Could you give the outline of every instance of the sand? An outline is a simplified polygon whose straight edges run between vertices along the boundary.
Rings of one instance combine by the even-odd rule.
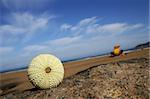
[[[148,95],[149,91],[148,86],[148,72],[149,66],[148,61],[148,51],[146,50],[141,50],[143,51],[130,53],[130,55],[122,57],[117,57],[113,58],[105,57],[100,58],[96,57],[91,59],[87,61],[83,60],[75,62],[69,62],[65,64],[65,70],[66,72],[64,81],[56,88],[54,88],[46,90],[33,89],[28,91],[15,91],[15,93],[11,93],[1,96],[2,99],[9,98],[13,99],[28,98],[32,99],[33,98],[37,99],[46,98],[65,98],[69,99],[74,98],[74,99],[81,98],[88,98],[105,99],[118,98],[122,99],[127,98],[132,99],[130,98],[148,99]],[[9,73],[5,74],[1,74],[2,77],[1,82],[2,82],[1,86],[1,91],[3,91],[2,89],[9,90],[11,86],[7,88],[9,89],[5,88],[10,84],[16,83],[19,85],[25,85],[23,86],[15,88],[18,90],[17,88],[27,89],[31,89],[32,85],[29,86],[28,78],[26,76],[26,71],[21,71],[23,72],[17,72],[12,74],[8,76]],[[16,76],[21,77],[18,79],[14,79],[17,78]],[[91,68],[85,71],[82,70],[88,69],[86,68]],[[121,61],[121,62],[117,63],[115,62],[120,61]],[[84,71],[79,73],[77,72],[80,72],[78,71]],[[126,60],[128,61],[123,61],[120,60]],[[130,58],[135,58],[131,60]],[[97,65],[100,64],[102,65]]]

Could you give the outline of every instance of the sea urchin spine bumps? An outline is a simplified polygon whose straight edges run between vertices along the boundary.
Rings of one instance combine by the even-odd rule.
[[[28,70],[28,74],[29,78],[34,85],[42,89],[47,89],[52,87],[56,87],[63,79],[64,75],[64,69],[63,65],[60,60],[56,57],[52,55],[48,54],[43,54],[39,55],[33,59],[29,66]]]

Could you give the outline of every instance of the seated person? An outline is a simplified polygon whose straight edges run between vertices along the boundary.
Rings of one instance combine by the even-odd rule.
[[[118,44],[117,43],[114,47],[113,53],[112,51],[111,53],[111,57],[122,55],[123,55],[123,50],[120,49],[120,45]]]

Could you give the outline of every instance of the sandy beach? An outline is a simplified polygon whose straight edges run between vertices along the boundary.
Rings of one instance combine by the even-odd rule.
[[[150,90],[148,81],[149,79],[149,48],[146,49],[140,50],[139,50],[132,52],[131,52],[126,56],[121,56],[113,58],[107,57],[109,56],[101,57],[96,57],[89,59],[72,62],[70,62],[64,63],[65,73],[65,78],[61,84],[58,87],[50,89],[44,90],[37,89],[32,85],[28,79],[26,71],[15,72],[11,73],[2,73],[0,83],[1,81],[0,89],[1,87],[1,94],[6,92],[8,94],[4,94],[0,96],[1,99],[49,99],[47,98],[54,99],[149,99],[149,92]]]

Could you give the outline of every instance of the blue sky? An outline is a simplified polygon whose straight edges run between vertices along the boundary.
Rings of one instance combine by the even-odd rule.
[[[27,67],[30,62],[32,58],[41,53],[47,53],[54,54],[62,60],[68,60],[81,57],[92,55],[96,55],[106,53],[111,51],[115,43],[120,43],[123,49],[132,48],[138,44],[143,43],[148,41],[148,29],[149,31],[148,19],[149,13],[148,15],[149,4],[148,0],[1,0],[0,3],[0,58],[0,71],[23,67]]]

